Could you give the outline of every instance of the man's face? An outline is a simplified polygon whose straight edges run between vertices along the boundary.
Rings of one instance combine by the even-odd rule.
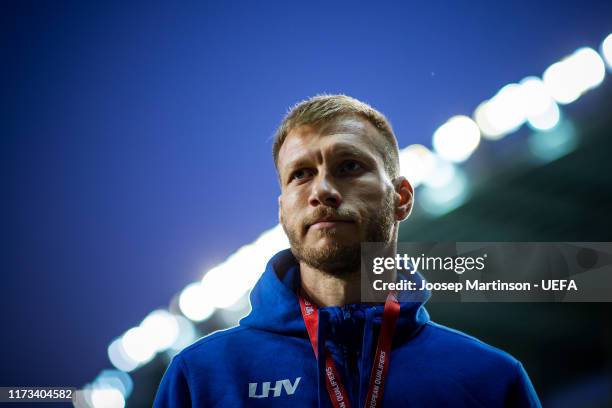
[[[396,196],[393,184],[385,170],[380,151],[375,146],[383,141],[376,128],[365,119],[344,116],[317,128],[306,125],[294,129],[289,132],[278,154],[278,165],[281,183],[281,195],[279,199],[280,221],[290,241],[292,251],[296,258],[315,268],[338,275],[354,272],[360,267],[360,242],[389,242],[395,238],[395,204]]]

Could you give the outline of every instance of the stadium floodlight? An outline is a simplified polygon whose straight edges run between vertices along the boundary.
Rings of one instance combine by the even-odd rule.
[[[561,116],[560,110],[557,104],[553,100],[547,110],[541,113],[536,116],[532,116],[528,118],[528,122],[529,126],[535,130],[539,130],[544,131],[550,130],[554,128],[559,124]]]
[[[175,341],[179,334],[179,326],[174,315],[163,309],[159,309],[150,313],[142,322],[139,326],[147,333],[147,337],[152,342],[152,346],[155,352],[160,352],[170,348]]]
[[[153,359],[156,353],[153,343],[149,337],[147,331],[139,326],[129,329],[121,338],[121,344],[124,351],[127,356],[141,365],[146,363]]]
[[[209,300],[215,308],[224,309],[230,307],[238,301],[250,288],[248,284],[242,277],[255,269],[260,270],[266,266],[254,261],[260,258],[257,256],[258,246],[254,243],[242,247],[223,262],[223,263],[212,269],[203,277],[202,284]]]
[[[241,300],[253,286],[265,268],[268,260],[277,252],[289,246],[288,240],[280,224],[262,234],[255,242],[243,246],[223,262],[207,272],[202,279],[202,285],[203,295],[214,308],[221,309],[229,309]]]
[[[453,179],[458,168],[455,164],[443,159],[439,156],[435,154],[435,167],[428,175],[425,179],[423,183],[425,186],[435,188],[443,188],[447,186]]]
[[[451,118],[436,130],[433,136],[433,146],[436,152],[444,159],[454,162],[462,162],[468,159],[477,147],[480,141],[480,131],[478,126],[470,117],[459,115]]]
[[[133,381],[130,376],[130,375],[125,372],[118,370],[111,370],[107,369],[102,371],[96,378],[91,386],[93,388],[114,388],[120,391],[125,399],[129,397],[133,388]]]
[[[211,304],[207,296],[207,294],[201,282],[194,282],[185,287],[182,291],[179,297],[179,307],[181,312],[188,318],[193,321],[198,322],[208,319],[214,313],[215,309]]]
[[[523,89],[520,84],[512,83],[501,88],[494,97],[478,106],[474,114],[474,118],[484,138],[493,140],[497,140],[510,133],[515,131],[525,122],[526,118],[524,106]]]
[[[560,111],[554,99],[552,98],[542,80],[536,77],[526,77],[520,83],[522,96],[522,107],[526,118],[530,127],[537,130],[549,130],[555,127],[559,121],[560,117]]]
[[[91,392],[91,400],[93,408],[121,408],[125,407],[125,401],[124,397],[121,392],[117,389],[113,388],[94,388]]]
[[[612,34],[611,32],[604,40],[601,45],[600,50],[601,48],[601,53],[605,60],[608,68],[608,70],[612,71]]]
[[[605,76],[605,66],[603,60],[596,51],[591,48],[584,47],[577,50],[569,56],[558,62],[553,64],[544,72],[543,79],[545,85],[553,98],[560,104],[568,104],[574,101],[587,91],[599,85],[603,80]]]
[[[134,359],[127,354],[123,348],[122,342],[120,337],[111,342],[108,348],[107,352],[109,359],[113,366],[122,371],[127,372],[133,371],[135,369],[140,365],[139,362]]]
[[[434,216],[439,216],[449,212],[464,203],[468,196],[468,183],[467,178],[461,170],[455,167],[451,176],[446,183],[434,186],[426,185],[420,192],[420,203],[424,211]]]
[[[171,346],[169,351],[171,355],[181,350],[185,347],[192,343],[197,337],[197,333],[196,329],[193,324],[189,319],[179,315],[174,315],[175,318],[178,324],[179,328],[179,333],[175,341]]]
[[[414,144],[400,150],[399,154],[400,170],[401,174],[407,178],[411,184],[413,188],[415,188],[425,181],[436,167],[436,155],[428,148],[420,144]]]

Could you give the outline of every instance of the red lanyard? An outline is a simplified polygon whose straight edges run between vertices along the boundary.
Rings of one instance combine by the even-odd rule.
[[[400,311],[400,306],[397,300],[397,292],[390,292],[385,303],[382,322],[371,373],[365,407],[370,408],[380,407],[390,360],[392,341]],[[347,392],[343,385],[337,368],[330,353],[326,350],[325,357],[326,379],[326,387],[335,408],[350,408],[350,403]],[[318,358],[318,323],[319,319],[317,306],[303,297],[298,293],[302,314],[313,349],[316,357]]]

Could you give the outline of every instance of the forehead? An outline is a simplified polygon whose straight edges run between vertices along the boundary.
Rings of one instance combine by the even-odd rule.
[[[319,126],[303,125],[292,129],[287,135],[279,151],[278,158],[279,171],[281,171],[292,163],[307,155],[325,151],[332,152],[336,149],[347,149],[368,154],[379,160],[379,145],[382,141],[379,132],[368,120],[354,116],[343,116]]]

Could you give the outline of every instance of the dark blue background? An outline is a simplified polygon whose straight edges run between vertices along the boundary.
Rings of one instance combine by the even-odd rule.
[[[434,130],[452,115],[467,114],[506,83],[541,74],[551,64],[582,45],[597,47],[612,29],[612,1],[405,2],[189,2],[157,4],[4,1],[0,7],[1,139],[0,159],[2,218],[0,385],[82,385],[110,366],[106,350],[111,340],[133,326],[154,308],[166,306],[172,296],[215,264],[277,223],[277,186],[271,156],[271,136],[289,106],[319,92],[346,93],[373,104],[391,119],[402,147],[418,142],[429,146]]]

